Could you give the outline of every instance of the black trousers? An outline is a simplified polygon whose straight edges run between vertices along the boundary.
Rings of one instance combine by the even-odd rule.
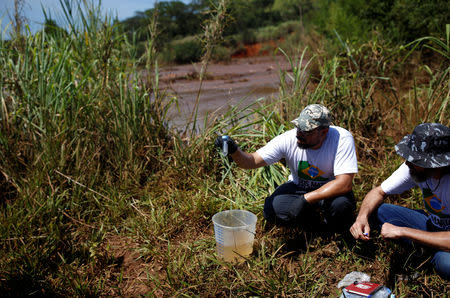
[[[300,188],[293,182],[288,182],[281,185],[275,190],[273,194],[266,198],[264,206],[264,218],[268,221],[278,225],[293,226],[298,226],[312,230],[321,230],[324,228],[330,232],[344,232],[348,230],[355,220],[355,214],[356,204],[353,191],[333,198],[322,200],[315,204],[311,204],[306,201],[302,195],[307,192]]]

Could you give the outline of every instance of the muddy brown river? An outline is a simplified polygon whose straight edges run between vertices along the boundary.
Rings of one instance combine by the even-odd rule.
[[[202,124],[206,116],[210,119],[225,112],[231,105],[245,105],[255,101],[260,98],[276,97],[279,93],[280,79],[280,71],[291,69],[284,56],[257,56],[259,57],[236,58],[227,63],[209,64],[206,73],[206,77],[203,81],[199,98],[198,114],[197,121]],[[185,65],[179,65],[160,69],[160,87],[166,91],[168,96],[174,96],[178,99],[179,108],[172,107],[168,114],[169,124],[179,128],[185,127],[189,122],[196,100],[200,85],[198,77],[201,67],[200,63]]]

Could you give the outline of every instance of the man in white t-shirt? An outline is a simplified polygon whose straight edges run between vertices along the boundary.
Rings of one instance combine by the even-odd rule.
[[[363,201],[357,218],[350,230],[355,239],[368,240],[370,231],[369,221],[373,226],[381,227],[381,236],[387,239],[401,239],[408,243],[413,242],[430,247],[436,250],[431,261],[438,273],[446,279],[450,279],[450,127],[437,123],[425,123],[417,126],[411,135],[405,136],[395,147],[397,154],[405,158],[405,162],[387,179],[379,186],[373,189],[368,193]],[[400,194],[416,186],[421,188],[423,196],[423,202],[426,210],[415,210],[395,205],[382,203],[386,195]]]
[[[227,152],[240,168],[251,169],[269,165],[284,159],[290,170],[289,181],[277,187],[273,194],[266,198],[264,206],[264,216],[267,221],[281,225],[291,225],[318,230],[318,226],[324,227],[331,232],[347,232],[354,219],[355,201],[352,191],[353,179],[358,170],[356,154],[353,137],[350,132],[340,127],[331,125],[331,114],[327,108],[318,104],[314,104],[306,106],[297,119],[291,121],[296,127],[276,137],[256,152],[248,153],[240,149],[229,136],[219,136],[215,143],[220,148],[226,148]]]

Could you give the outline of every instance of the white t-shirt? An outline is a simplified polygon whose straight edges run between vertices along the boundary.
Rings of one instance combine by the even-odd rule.
[[[400,194],[416,186],[420,187],[422,191],[425,208],[429,213],[432,224],[445,230],[450,230],[450,174],[445,175],[439,179],[430,178],[423,182],[415,182],[410,175],[409,168],[404,162],[394,173],[381,184],[381,187],[384,192],[389,195],[394,194]]]
[[[327,136],[322,145],[319,149],[302,149],[297,146],[296,132],[296,128],[288,131],[274,138],[257,152],[264,160],[269,165],[279,161],[284,158],[291,172],[289,179],[306,191],[310,191],[318,188],[330,181],[335,179],[335,175],[354,173],[358,173],[357,159],[353,137],[350,132],[340,127],[330,126]]]

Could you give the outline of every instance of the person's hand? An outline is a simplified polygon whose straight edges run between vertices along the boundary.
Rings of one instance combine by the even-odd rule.
[[[350,231],[354,238],[357,239],[368,240],[370,239],[369,234],[370,236],[370,227],[367,218],[357,218],[354,224],[351,226]]]
[[[396,226],[392,224],[388,223],[384,223],[382,226],[380,233],[380,234],[383,238],[392,239],[397,239],[403,236],[401,234],[402,228],[403,227]]]
[[[215,145],[225,156],[230,155],[237,151],[238,147],[238,146],[235,142],[231,137],[224,135],[226,136],[218,136],[215,141]]]

